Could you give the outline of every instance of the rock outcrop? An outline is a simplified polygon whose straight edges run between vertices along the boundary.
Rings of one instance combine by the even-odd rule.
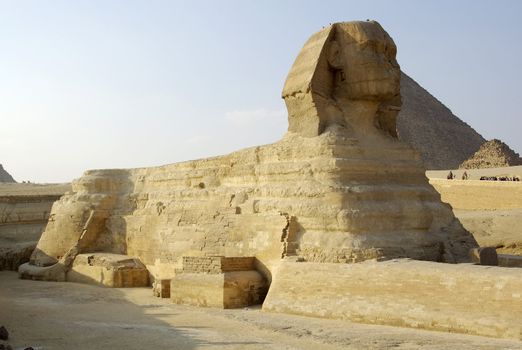
[[[173,277],[182,257],[196,253],[203,256],[255,257],[255,267],[268,281],[283,258],[295,257],[308,262],[352,263],[372,259],[382,260],[403,257],[425,260],[452,262],[467,261],[469,248],[476,246],[476,242],[453,215],[451,207],[441,202],[439,194],[429,185],[417,152],[396,138],[396,118],[400,108],[400,68],[395,58],[396,48],[394,42],[376,21],[339,23],[329,26],[312,36],[304,46],[291,69],[283,90],[283,97],[288,109],[289,130],[282,140],[273,144],[249,148],[223,156],[151,168],[89,171],[73,183],[73,191],[63,196],[53,207],[49,222],[28,264],[19,268],[23,273],[37,274],[36,269],[60,270],[59,274],[65,273],[78,253],[103,252],[129,255],[139,258],[156,279]]]
[[[471,157],[460,164],[459,168],[464,169],[472,169],[493,168],[515,166],[522,165],[522,158],[507,145],[503,142],[497,139],[493,139],[483,143],[475,154],[474,153]]]
[[[3,168],[2,164],[0,164],[0,182],[14,183],[16,182],[12,176]]]
[[[456,116],[443,104],[406,74],[402,72],[401,79],[401,92],[403,104],[397,119],[397,128],[399,139],[411,145],[419,151],[425,167],[429,169],[454,169],[476,152],[486,140],[471,127]]]
[[[13,184],[5,184],[0,187],[0,270],[17,270],[20,265],[29,261],[29,259],[36,246],[47,223],[53,203],[70,187],[66,185],[43,185]]]

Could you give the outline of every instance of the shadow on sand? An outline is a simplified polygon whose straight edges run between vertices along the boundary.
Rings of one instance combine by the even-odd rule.
[[[189,349],[227,346],[240,348],[250,345],[263,346],[263,342],[236,340],[229,340],[209,323],[204,312],[180,306],[173,307],[168,299],[153,298],[150,288],[115,289],[67,282],[51,282],[20,280],[15,272],[1,271],[0,276],[0,325],[4,325],[10,332],[9,344],[16,348],[30,346],[36,349]]]

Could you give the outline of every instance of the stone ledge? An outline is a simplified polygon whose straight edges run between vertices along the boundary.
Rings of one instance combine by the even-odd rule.
[[[513,267],[522,268],[522,256],[516,255],[502,254],[498,254],[498,260],[499,266],[506,267]]]
[[[257,304],[261,304],[266,294],[267,286],[266,282],[260,273],[256,271],[235,271],[219,274],[185,273],[176,276],[171,280],[170,293],[171,299],[174,303],[207,307],[226,308],[239,308]]]
[[[93,284],[119,288],[124,287],[145,287],[149,285],[149,274],[144,264],[139,259],[125,255],[114,254],[110,253],[87,253],[77,255],[71,269],[67,273],[66,280],[70,282],[75,282]]]
[[[383,262],[366,262],[355,264],[308,263],[282,262],[273,277],[271,286],[262,310],[319,317],[351,320],[356,322],[427,329],[522,340],[522,270],[491,266],[481,266],[469,264],[448,264],[400,259]]]
[[[229,308],[237,308],[262,303],[267,291],[267,283],[263,277],[254,267],[255,257],[195,256],[182,256],[182,269],[176,270],[176,275],[171,279],[169,294],[174,303],[208,307]],[[158,285],[158,289],[165,289]],[[164,294],[160,291],[157,295]]]
[[[227,272],[255,270],[254,266],[255,258],[253,257],[236,257],[214,256],[206,256],[202,257],[198,256],[182,256],[182,268],[176,270],[176,274],[183,273],[194,273],[215,274],[219,274]]]

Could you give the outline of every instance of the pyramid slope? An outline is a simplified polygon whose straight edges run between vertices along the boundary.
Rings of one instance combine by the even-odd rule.
[[[2,165],[0,163],[0,182],[5,182],[14,183],[16,182],[12,176],[6,171],[4,169]]]
[[[397,130],[399,138],[416,148],[421,154],[424,165],[427,169],[454,169],[476,152],[486,140],[471,127],[456,116],[444,105],[406,74],[402,72],[401,79],[401,92],[403,104],[397,119]]]
[[[471,169],[492,168],[522,165],[522,158],[506,144],[500,140],[497,139],[493,139],[482,144],[478,151],[460,165],[459,168],[464,169]]]

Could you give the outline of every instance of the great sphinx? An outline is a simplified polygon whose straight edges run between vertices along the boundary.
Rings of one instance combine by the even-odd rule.
[[[478,245],[454,216],[450,206],[441,202],[439,194],[429,185],[417,151],[396,139],[396,116],[400,109],[400,68],[396,60],[396,47],[392,39],[376,21],[335,23],[313,35],[304,45],[289,73],[282,93],[288,110],[289,130],[279,142],[245,149],[223,156],[149,168],[88,171],[73,183],[73,191],[64,195],[53,207],[50,220],[29,263],[21,267],[22,274],[36,278],[66,280],[68,270],[77,253],[104,252],[123,254],[139,258],[146,266],[153,279],[172,276],[181,257],[192,254],[255,257],[257,267],[269,281],[279,263],[286,258],[295,257],[306,262],[325,263],[355,263],[371,259],[382,260],[405,258],[453,263],[467,261],[469,249]]]

